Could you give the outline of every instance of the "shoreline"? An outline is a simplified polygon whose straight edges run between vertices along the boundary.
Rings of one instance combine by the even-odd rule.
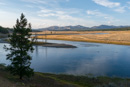
[[[6,70],[6,66],[5,66],[2,64],[0,64],[0,83],[1,87],[120,87],[121,84],[122,86],[123,87],[127,85],[127,87],[129,87],[130,85],[130,78],[113,77],[101,76],[95,77],[90,75],[90,76],[88,75],[84,76],[80,75],[78,76],[66,74],[58,74],[48,73],[34,72],[34,76],[30,78],[25,77],[24,76],[22,80],[19,79],[19,76],[14,76],[9,73],[10,72]]]
[[[85,31],[77,32],[75,30],[75,32],[69,31],[71,32],[63,31],[59,31],[58,33],[58,31],[54,33],[59,34],[59,35],[52,34],[53,35],[45,35],[47,36],[43,35],[38,35],[37,38],[40,39],[45,39],[45,38],[49,40],[58,40],[73,41],[86,42],[99,43],[110,44],[125,45],[130,45],[130,31]],[[63,35],[60,35],[61,34],[59,33],[64,33]],[[43,33],[44,35],[44,32],[39,33],[41,34]],[[65,35],[65,32],[67,34],[69,35]],[[70,33],[71,33],[70,35],[69,34]],[[73,33],[74,33],[73,35],[72,33]],[[77,33],[76,35],[75,33]]]
[[[69,44],[65,44],[53,43],[49,43],[39,42],[35,42],[32,44],[40,46],[48,47],[61,48],[77,48],[77,47]]]
[[[76,40],[68,39],[63,39],[51,38],[47,38],[47,40],[60,40],[67,41],[71,41],[84,42],[97,43],[109,44],[122,45],[126,45],[130,46],[130,42],[122,42],[114,41],[110,41],[96,40],[82,40],[74,39]],[[40,39],[46,39],[44,38],[37,38]]]
[[[109,44],[122,45],[126,45],[130,46],[130,42],[124,42],[116,41],[112,41],[98,40],[85,40],[73,39],[75,40],[71,39],[66,39],[52,38],[47,38],[47,40],[57,40],[70,41],[84,42],[97,43]],[[50,43],[45,43],[47,44],[43,43],[42,45],[39,41],[40,44],[33,44],[35,45],[39,45],[47,47],[51,47],[62,48],[77,48],[77,47],[72,45],[66,44]],[[0,43],[7,43],[9,42],[5,40],[4,41],[2,37],[0,40]],[[46,39],[44,38],[37,38],[40,39]]]
[[[78,48],[76,46],[68,44],[63,44],[55,43],[51,43],[37,42],[33,42],[33,45],[44,46],[44,47],[48,47],[61,48]],[[8,43],[8,41],[4,38],[0,38],[0,43]]]
[[[46,36],[41,34],[45,34],[45,32],[36,33],[39,35],[35,37],[39,39],[45,39],[45,38],[49,40],[57,40],[72,41],[84,42],[99,43],[109,44],[124,45],[130,45],[130,31],[83,31],[85,32],[81,31],[80,32],[76,31],[55,31],[52,35],[49,30]],[[1,43],[7,42],[8,41],[0,40],[0,44]],[[3,39],[2,37],[1,39]]]

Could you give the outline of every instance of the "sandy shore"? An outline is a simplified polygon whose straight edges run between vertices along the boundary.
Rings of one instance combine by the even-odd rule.
[[[57,32],[59,31],[55,32],[57,31],[53,32],[56,34],[56,33],[60,35],[47,35],[46,34],[46,38],[45,35],[40,35],[36,37],[39,38],[44,38],[42,39],[48,38],[46,39],[61,40],[76,41],[91,42],[101,43],[114,44],[126,45],[130,45],[130,31],[83,31],[79,32],[75,31],[63,31]],[[40,32],[40,34],[41,34],[46,32]],[[61,33],[64,35],[61,35],[59,34]],[[67,34],[67,35],[64,34],[68,33]],[[74,35],[71,34],[74,33]],[[70,35],[68,34],[71,33]],[[49,33],[48,31],[47,33]]]

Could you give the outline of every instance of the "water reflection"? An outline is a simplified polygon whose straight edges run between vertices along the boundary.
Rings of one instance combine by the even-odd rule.
[[[47,58],[48,53],[47,48],[48,47],[45,47],[45,51],[46,57]]]
[[[84,75],[88,74],[97,75],[105,75],[109,70],[108,63],[107,65],[107,60],[106,60],[103,58],[97,59],[97,58],[93,60],[85,60],[81,61],[79,65],[76,67],[77,68],[73,70],[73,69],[67,71],[66,73],[70,74],[79,75]]]
[[[40,53],[39,50],[41,48],[43,49],[41,50],[40,51],[44,52],[41,54],[45,54],[45,58],[47,58],[48,54],[48,49],[47,51],[48,47],[39,46],[35,45],[34,47],[35,49],[34,48],[35,52],[34,52],[37,58],[39,57],[39,53]]]
[[[48,40],[48,42],[57,43],[62,43],[71,44],[76,46],[79,48],[74,49],[56,48],[45,47],[39,46],[34,46],[35,49],[33,53],[31,54],[33,58],[31,66],[35,71],[42,72],[60,73],[64,73],[78,75],[85,75],[90,73],[94,75],[102,75],[113,76],[130,77],[130,46],[114,45],[108,44],[90,43],[80,42],[62,41],[52,40]],[[0,56],[1,54],[0,62],[8,64],[9,62],[6,61],[5,56],[7,52],[4,52],[3,49],[3,45],[5,44],[0,44]]]
[[[39,51],[38,53],[38,47],[39,46],[35,45],[36,54],[37,58],[38,56]]]

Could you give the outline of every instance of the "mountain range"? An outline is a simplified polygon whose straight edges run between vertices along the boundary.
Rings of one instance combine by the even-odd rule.
[[[90,27],[86,27],[81,25],[78,25],[74,26],[61,26],[63,27],[57,26],[52,26],[50,27],[37,29],[40,31],[48,30],[52,31],[52,30],[56,31],[60,31],[61,29],[61,31],[66,30],[66,31],[73,30],[99,30],[108,29],[121,28],[130,27],[130,26],[121,26],[107,25],[102,25]]]

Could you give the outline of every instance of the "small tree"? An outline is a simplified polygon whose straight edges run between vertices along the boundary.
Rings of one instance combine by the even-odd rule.
[[[34,50],[32,45],[33,39],[29,40],[29,39],[31,36],[31,34],[29,32],[33,31],[31,29],[31,24],[29,23],[28,25],[27,20],[25,17],[23,13],[22,12],[20,19],[21,20],[17,19],[16,24],[13,29],[13,33],[10,35],[9,36],[9,44],[10,44],[9,48],[5,46],[5,48],[8,52],[9,51],[11,52],[5,56],[7,56],[7,60],[10,60],[11,62],[11,63],[8,67],[8,68],[13,75],[19,75],[19,77],[21,80],[23,76],[25,76],[29,77],[33,75],[33,69],[30,68],[30,64],[31,64],[30,60],[32,59],[30,55],[29,56],[29,52],[33,52],[33,50]]]

